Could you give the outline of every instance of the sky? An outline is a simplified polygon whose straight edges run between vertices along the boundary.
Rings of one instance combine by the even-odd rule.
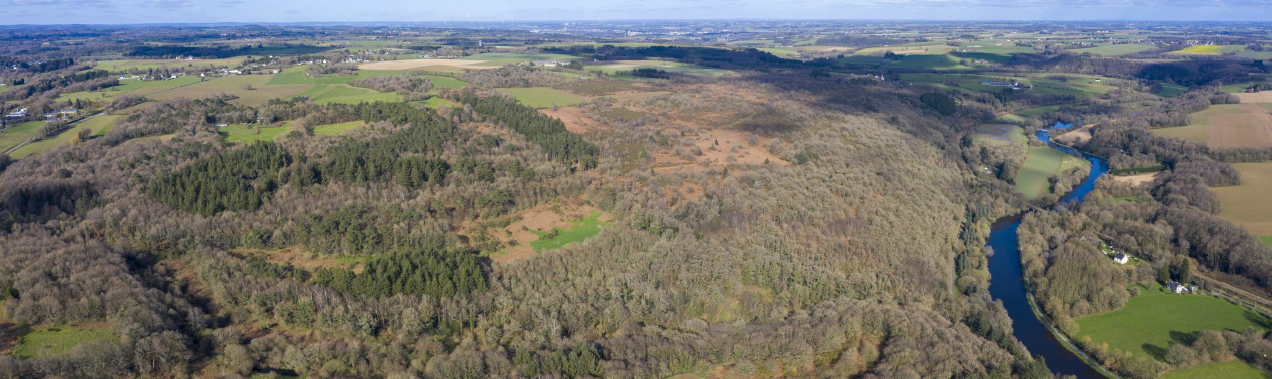
[[[492,21],[654,19],[866,19],[944,20],[1168,20],[1191,21],[1272,21],[1272,0],[556,0],[473,0],[451,1],[424,0],[0,0],[0,24],[126,24],[149,23],[438,21]]]

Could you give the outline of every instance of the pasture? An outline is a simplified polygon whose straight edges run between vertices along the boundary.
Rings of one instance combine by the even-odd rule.
[[[987,144],[993,146],[1002,146],[1022,144],[1027,143],[1027,137],[1025,136],[1021,127],[1015,125],[993,124],[987,124],[978,127],[973,139],[976,143]]]
[[[344,133],[355,128],[363,127],[366,125],[362,120],[350,122],[317,126],[313,127],[313,133],[316,135],[336,135]]]
[[[228,142],[250,144],[260,141],[273,141],[291,129],[285,126],[271,127],[261,127],[237,124],[218,128],[218,132],[225,137]]]
[[[1242,184],[1238,186],[1220,187],[1214,187],[1210,189],[1218,195],[1222,205],[1220,217],[1244,227],[1253,234],[1259,236],[1272,236],[1272,195],[1272,163],[1234,163],[1233,165],[1241,175]]]
[[[589,71],[600,71],[617,78],[628,79],[645,79],[631,76],[618,75],[619,72],[650,68],[673,73],[704,77],[718,77],[731,71],[709,68],[667,60],[617,60],[619,61],[590,62],[584,68]]]
[[[402,75],[407,72],[385,70],[371,70],[361,69],[355,72],[351,75],[338,75],[312,76],[306,71],[304,67],[293,67],[274,75],[265,85],[309,85],[332,84],[348,84],[357,79],[390,75]]]
[[[527,61],[542,60],[554,60],[558,61],[571,60],[579,60],[583,58],[575,56],[562,54],[544,53],[535,54],[523,53],[481,53],[465,57],[458,59],[461,61],[481,61],[472,66],[485,67],[500,67],[508,65],[514,65],[523,63]]]
[[[239,57],[233,58],[181,60],[183,59],[133,59],[103,60],[95,62],[93,68],[115,72],[116,71],[128,71],[132,70],[147,71],[151,69],[157,69],[165,67],[198,67],[202,68],[213,67],[239,67],[245,58]]]
[[[181,97],[188,98],[200,98],[223,94],[229,94],[239,97],[231,102],[241,105],[251,105],[262,104],[276,98],[285,98],[293,96],[312,87],[308,85],[267,85],[274,80],[275,75],[236,75],[221,77],[155,94],[151,97],[157,100],[164,100]],[[243,88],[246,84],[250,89]]]
[[[1079,327],[1076,338],[1089,338],[1098,343],[1107,343],[1110,349],[1119,349],[1125,352],[1162,359],[1171,343],[1191,344],[1192,340],[1203,330],[1231,330],[1239,332],[1249,327],[1264,330],[1268,328],[1270,321],[1261,315],[1216,297],[1201,295],[1187,295],[1168,293],[1162,290],[1162,285],[1155,284],[1150,288],[1141,287],[1140,295],[1128,300],[1122,308],[1115,311],[1083,317],[1076,320]]]
[[[1049,178],[1062,173],[1066,173],[1081,167],[1089,166],[1089,162],[1084,159],[1064,153],[1051,147],[1041,146],[1030,146],[1025,160],[1015,178],[1015,192],[1031,200],[1038,199],[1052,192]]]
[[[1192,141],[1208,143],[1210,134],[1210,120],[1212,116],[1233,115],[1246,113],[1239,104],[1224,104],[1220,105],[1213,105],[1205,110],[1190,114],[1192,122],[1189,126],[1152,129],[1153,133],[1163,136],[1179,138]]]
[[[1169,54],[1181,54],[1204,55],[1217,55],[1230,52],[1234,53],[1239,52],[1245,49],[1245,46],[1241,45],[1193,45],[1168,53]]]
[[[1213,378],[1236,379],[1267,379],[1272,378],[1272,376],[1262,371],[1239,359],[1233,359],[1226,362],[1211,363],[1192,367],[1181,370],[1168,373],[1162,376],[1162,379],[1204,379]]]
[[[537,108],[549,108],[553,106],[567,106],[582,103],[585,99],[582,97],[565,92],[546,87],[532,87],[530,88],[502,88],[497,90],[513,95],[520,102],[525,105]]]
[[[1084,98],[1096,97],[1105,94],[1116,87],[1103,84],[1104,78],[1093,76],[1080,76],[1072,75],[1066,80],[1051,79],[1042,77],[1024,76],[1013,76],[1006,74],[913,73],[900,75],[901,81],[917,85],[922,85],[968,93],[980,92],[987,93],[1000,92],[1009,87],[982,84],[986,81],[993,81],[1014,80],[1024,84],[1021,89],[1012,90],[1018,92],[1033,92],[1043,94]],[[1016,113],[1022,116],[1032,116],[1025,113]],[[1048,110],[1041,110],[1044,114]]]
[[[97,323],[93,324],[64,325],[44,327],[32,330],[21,336],[21,343],[12,351],[16,355],[29,358],[50,356],[65,353],[70,351],[80,344],[88,342],[117,340],[119,338],[113,333],[110,323]]]
[[[430,108],[437,109],[444,107],[458,107],[459,105],[448,100],[443,98],[437,97],[432,97],[422,102],[424,104]]]
[[[114,115],[100,115],[85,120],[76,124],[71,128],[53,137],[28,144],[15,150],[10,154],[12,158],[19,159],[33,155],[40,154],[67,144],[82,130],[87,129],[93,132],[89,135],[95,135],[104,134],[104,131],[111,127],[120,116]]]
[[[448,72],[463,69],[472,69],[491,68],[484,65],[488,61],[477,59],[449,59],[427,58],[421,58],[419,59],[409,59],[384,61],[362,64],[358,66],[359,70],[404,70],[423,69],[435,71],[444,71]]]
[[[1161,83],[1161,90],[1154,94],[1158,96],[1167,98],[1177,96],[1188,91],[1190,88],[1186,86],[1175,84],[1165,83]]]
[[[153,80],[143,81],[135,79],[121,80],[119,86],[111,87],[97,91],[62,94],[55,100],[59,101],[72,101],[76,99],[80,99],[98,102],[108,102],[120,95],[142,95],[146,96],[201,82],[201,78],[196,76],[183,76],[175,79],[163,80]]]
[[[1135,53],[1148,50],[1155,48],[1155,45],[1135,44],[1110,44],[1093,47],[1068,50],[1071,52],[1080,54],[1085,53],[1110,56],[1118,56]]]
[[[395,93],[382,93],[369,89],[342,84],[334,84],[330,85],[317,85],[303,92],[297,94],[294,96],[305,96],[317,104],[323,105],[333,103],[353,104],[365,102],[398,102],[402,100],[400,96]]]
[[[30,121],[15,125],[6,129],[0,130],[0,153],[9,149],[35,137],[37,129],[45,123],[42,121]]]
[[[458,79],[444,76],[432,75],[424,75],[431,83],[433,89],[461,89],[468,85],[468,83]]]

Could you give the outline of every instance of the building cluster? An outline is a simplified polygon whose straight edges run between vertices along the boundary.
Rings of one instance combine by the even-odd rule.
[[[1185,294],[1196,293],[1198,289],[1196,285],[1187,285],[1173,280],[1169,280],[1166,287],[1168,291],[1177,294]]]
[[[9,113],[4,118],[11,119],[17,119],[26,118],[29,108],[24,107]]]

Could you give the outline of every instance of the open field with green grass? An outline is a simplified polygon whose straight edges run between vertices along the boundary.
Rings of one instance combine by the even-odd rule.
[[[1241,331],[1249,327],[1266,331],[1270,321],[1261,315],[1216,297],[1201,295],[1183,295],[1164,292],[1161,285],[1155,284],[1149,288],[1141,287],[1140,295],[1131,299],[1119,310],[1077,319],[1078,328],[1077,339],[1089,338],[1098,343],[1107,343],[1110,348],[1161,359],[1172,342],[1189,345],[1201,330],[1226,330]]]
[[[438,109],[442,107],[458,107],[459,105],[446,99],[438,97],[432,97],[422,102],[422,103],[429,107],[434,109]]]
[[[331,85],[316,85],[310,89],[295,95],[296,96],[305,96],[316,103],[322,105],[333,103],[355,104],[365,102],[399,102],[403,99],[395,93],[382,93],[369,89],[342,84],[333,84]]]
[[[1068,50],[1071,52],[1079,54],[1086,53],[1110,56],[1117,56],[1135,53],[1148,50],[1155,48],[1155,45],[1133,44],[1109,44],[1100,46],[1087,48]]]
[[[1238,359],[1234,359],[1226,362],[1213,363],[1191,367],[1186,369],[1172,372],[1166,374],[1161,377],[1163,379],[1209,379],[1213,378],[1234,379],[1268,379],[1272,377],[1247,363]]]
[[[987,144],[993,146],[1021,145],[1027,142],[1027,137],[1025,136],[1021,127],[1013,125],[993,124],[987,124],[978,127],[976,133],[973,138],[974,142]]]
[[[95,62],[93,69],[112,71],[128,71],[133,69],[144,71],[166,67],[237,67],[243,62],[244,58],[240,57],[233,58],[180,60],[182,59],[135,59],[103,60]]]
[[[608,61],[602,64],[590,65],[586,65],[585,69],[589,71],[600,71],[618,78],[637,79],[645,79],[640,78],[617,75],[619,72],[639,69],[650,68],[670,72],[694,76],[711,77],[716,77],[731,72],[727,70],[709,68],[672,61],[658,60],[622,60],[620,61]]]
[[[77,136],[80,131],[86,129],[92,131],[91,135],[104,134],[104,131],[111,127],[120,116],[114,115],[99,115],[78,123],[73,127],[54,137],[31,143],[24,146],[14,151],[10,154],[12,158],[19,159],[33,155],[42,153],[59,147],[68,144],[73,137]]]
[[[600,221],[601,211],[593,211],[590,215],[580,220],[571,221],[571,226],[568,228],[556,228],[551,232],[547,232],[532,230],[530,232],[539,236],[539,239],[531,242],[531,246],[535,251],[556,249],[571,243],[581,242],[599,233],[601,228],[609,223]]]
[[[1177,96],[1188,91],[1190,88],[1186,86],[1174,84],[1166,83],[1162,83],[1161,86],[1162,88],[1159,92],[1155,93],[1157,96],[1164,97],[1172,97]]]
[[[432,75],[424,75],[431,83],[433,89],[461,89],[469,84],[468,83],[458,79],[444,76]]]
[[[317,126],[313,128],[313,133],[316,135],[335,135],[342,134],[349,130],[365,126],[364,122],[359,120],[350,122]]]
[[[1233,165],[1241,175],[1242,184],[1238,186],[1220,187],[1214,187],[1210,189],[1218,195],[1222,205],[1219,216],[1245,228],[1256,236],[1272,236],[1272,178],[1272,163],[1234,163]]]
[[[511,94],[520,102],[525,105],[537,108],[548,108],[554,105],[559,106],[567,106],[582,103],[585,99],[576,95],[546,87],[533,87],[529,88],[502,88],[498,90],[504,92]]]
[[[97,323],[99,324],[65,325],[36,328],[21,336],[22,341],[14,351],[15,355],[31,358],[55,355],[68,352],[80,344],[88,342],[117,340],[119,338],[112,332],[110,323]]]
[[[1205,110],[1190,114],[1192,120],[1192,124],[1185,126],[1153,129],[1152,133],[1163,136],[1179,138],[1195,142],[1208,143],[1210,136],[1210,130],[1209,119],[1211,116],[1234,115],[1246,113],[1239,104],[1222,104],[1211,106]]]
[[[242,105],[253,105],[262,104],[276,98],[288,98],[312,88],[312,85],[266,85],[275,77],[271,75],[236,75],[221,77],[155,94],[150,97],[159,100],[164,100],[181,97],[188,98],[201,98],[224,94],[229,94],[239,97],[231,102]]]
[[[380,70],[358,70],[352,75],[329,75],[314,77],[309,75],[303,66],[299,66],[286,69],[279,73],[274,75],[265,85],[299,85],[338,84],[348,84],[357,79],[390,75],[405,75],[408,71]]]
[[[36,130],[45,123],[42,121],[29,121],[1,130],[0,131],[0,152],[3,152],[28,140],[36,136]]]
[[[79,92],[63,94],[57,98],[57,101],[72,101],[78,99],[100,102],[109,102],[115,97],[122,95],[149,95],[201,82],[198,76],[184,76],[175,79],[165,80],[155,80],[143,81],[135,79],[129,79],[121,81],[119,86],[112,87],[97,91],[87,92]]]
[[[1070,155],[1050,147],[1042,146],[1029,146],[1027,157],[1015,177],[1015,191],[1030,200],[1037,199],[1051,192],[1049,178],[1058,174],[1069,172],[1080,167],[1089,166],[1089,162],[1084,159]]]
[[[481,60],[488,61],[476,65],[478,66],[493,67],[501,67],[507,65],[511,65],[520,64],[527,61],[540,60],[555,60],[559,61],[566,60],[578,60],[582,58],[570,55],[546,53],[536,54],[514,53],[481,53],[461,58],[459,59],[468,60]]]
[[[900,75],[900,79],[904,82],[967,93],[980,92],[987,93],[1000,92],[1010,87],[982,84],[986,81],[993,81],[1014,80],[1024,84],[1021,89],[1011,90],[1019,93],[1032,92],[1042,94],[1087,98],[1100,96],[1115,88],[1095,81],[1107,79],[1093,76],[1072,76],[1066,81],[1039,77],[1019,76],[1010,76],[1006,74],[917,73]]]
[[[271,141],[276,139],[290,130],[290,128],[282,126],[272,127],[258,127],[249,125],[237,124],[218,128],[219,133],[224,136],[228,142],[249,144],[261,141]]]

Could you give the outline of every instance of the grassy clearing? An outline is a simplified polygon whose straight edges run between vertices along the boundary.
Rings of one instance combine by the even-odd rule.
[[[589,65],[584,68],[589,71],[599,71],[621,79],[636,79],[641,80],[646,79],[628,76],[618,75],[619,72],[647,68],[688,75],[692,76],[709,77],[717,77],[731,72],[727,70],[708,68],[695,65],[665,60],[623,60],[601,65]]]
[[[41,140],[24,146],[14,151],[10,154],[12,158],[19,159],[33,155],[43,153],[69,143],[73,137],[77,136],[80,131],[86,129],[92,131],[91,135],[104,135],[104,131],[109,129],[120,116],[112,115],[99,115],[79,123],[73,127],[52,138]]]
[[[398,102],[402,100],[400,96],[395,93],[381,93],[373,90],[341,84],[334,84],[330,85],[316,85],[310,89],[295,95],[298,96],[305,96],[316,103],[322,105],[334,103],[354,104],[364,102]]]
[[[405,71],[381,70],[361,70],[357,71],[352,75],[332,75],[313,77],[308,74],[303,66],[289,68],[273,76],[265,85],[301,85],[340,84],[348,84],[357,79],[390,75],[402,75],[408,73]]]
[[[291,97],[312,87],[308,85],[266,85],[273,80],[274,75],[234,75],[217,78],[156,94],[152,97],[158,100],[163,100],[181,97],[188,98],[200,98],[223,94],[229,94],[239,97],[231,102],[242,105],[253,105],[267,103],[270,99]]]
[[[1220,217],[1242,226],[1255,235],[1264,236],[1272,236],[1272,197],[1267,196],[1272,193],[1272,163],[1236,163],[1232,165],[1241,173],[1242,184],[1238,186],[1220,187],[1210,189],[1219,196],[1222,206]]]
[[[976,133],[973,137],[974,142],[988,144],[994,146],[1000,146],[1016,144],[1023,144],[1027,142],[1027,137],[1025,136],[1021,127],[1013,125],[991,124],[987,124],[978,127]]]
[[[1040,198],[1052,191],[1049,179],[1050,177],[1090,164],[1086,160],[1062,152],[1053,148],[1044,146],[1031,146],[1028,150],[1027,158],[1015,177],[1015,192],[1031,200]]]
[[[443,107],[458,107],[458,104],[452,102],[448,100],[438,97],[433,97],[421,102],[430,108],[437,109]]]
[[[1177,96],[1188,91],[1190,87],[1175,84],[1165,83],[1161,84],[1162,89],[1154,95],[1167,98]]]
[[[1104,84],[1111,79],[1093,76],[1068,75],[1069,79],[1064,81],[1040,77],[1020,76],[1015,76],[1008,74],[971,74],[951,73],[925,74],[904,74],[900,75],[901,80],[916,85],[924,85],[967,93],[977,92],[990,93],[1000,92],[1009,87],[986,85],[984,81],[997,81],[1008,79],[1018,81],[1027,85],[1015,91],[1021,93],[1026,92],[1062,96],[1072,96],[1080,98],[1088,98],[1102,95],[1115,88]],[[1030,116],[1025,114],[1021,116]]]
[[[1213,378],[1236,379],[1267,379],[1272,377],[1245,362],[1237,358],[1227,362],[1214,363],[1192,367],[1183,370],[1172,372],[1162,376],[1163,379],[1200,379]]]
[[[548,108],[554,105],[559,106],[567,106],[582,103],[585,98],[565,92],[546,87],[532,87],[530,88],[503,88],[499,90],[513,95],[518,101],[528,106],[539,108]]]
[[[600,221],[601,211],[593,211],[590,215],[579,220],[571,221],[571,227],[567,229],[565,228],[555,228],[550,232],[546,232],[531,230],[531,232],[539,236],[539,239],[531,242],[531,246],[535,251],[556,249],[568,244],[577,242],[581,242],[599,233],[601,228],[610,223]]]
[[[1155,48],[1153,45],[1133,44],[1111,44],[1096,47],[1068,50],[1071,52],[1080,54],[1085,53],[1110,56],[1117,56],[1135,53],[1148,50]]]
[[[1084,317],[1077,320],[1079,327],[1078,338],[1090,337],[1093,341],[1107,343],[1110,348],[1161,359],[1171,343],[1190,344],[1201,330],[1226,330],[1241,331],[1248,327],[1264,330],[1268,328],[1270,321],[1263,316],[1218,298],[1204,295],[1180,295],[1164,292],[1161,285],[1155,284],[1150,288],[1141,287],[1141,295],[1131,299],[1120,309],[1112,312]]]
[[[251,144],[260,141],[273,141],[291,129],[285,126],[271,127],[260,127],[245,125],[231,125],[218,128],[219,133],[224,136],[228,142]]]
[[[117,340],[118,338],[112,331],[109,323],[100,323],[101,324],[65,325],[39,328],[31,331],[21,337],[22,341],[14,351],[15,355],[31,358],[67,353],[80,344],[88,342]]]
[[[29,121],[1,130],[0,131],[0,152],[6,151],[11,148],[35,137],[37,129],[43,125],[44,121]]]
[[[364,122],[359,120],[350,122],[317,126],[313,128],[314,135],[333,135],[342,134],[349,130],[365,126]]]
[[[548,54],[550,53],[536,54],[508,53],[482,53],[465,57],[459,59],[470,60],[483,60],[488,61],[476,65],[478,66],[493,67],[499,67],[507,65],[511,65],[520,64],[527,61],[540,60],[555,60],[559,61],[566,60],[578,60],[582,58],[576,56],[561,54]]]
[[[461,89],[469,84],[461,80],[445,76],[431,75],[424,75],[431,83],[433,89]]]

